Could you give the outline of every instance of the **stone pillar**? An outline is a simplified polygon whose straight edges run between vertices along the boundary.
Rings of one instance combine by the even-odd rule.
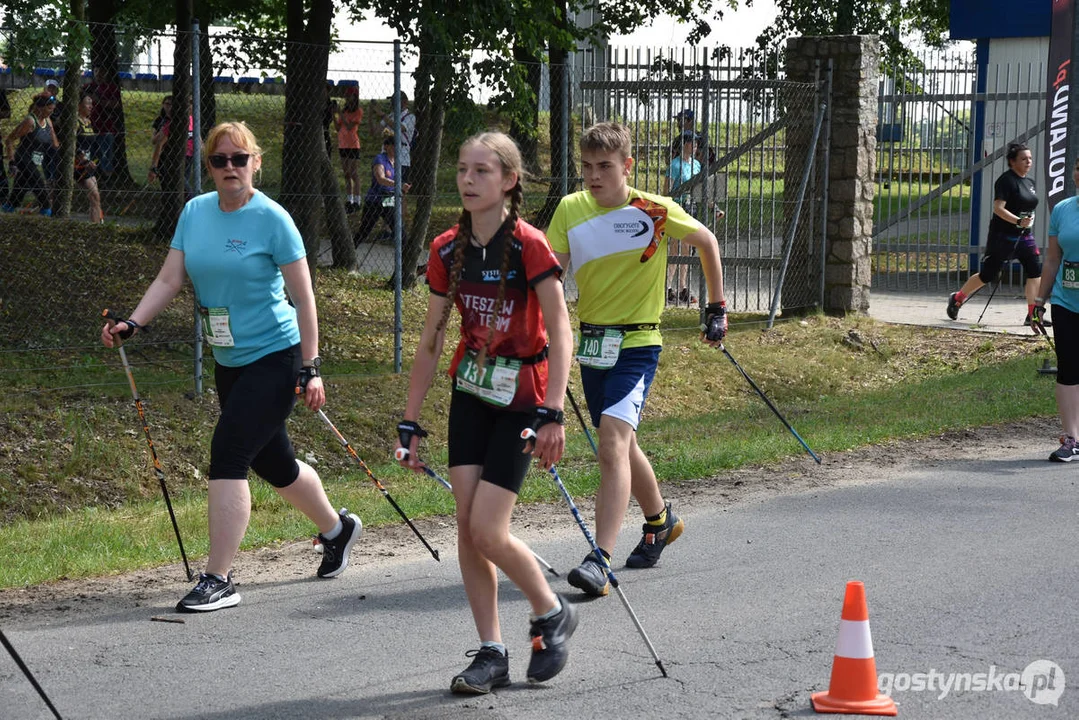
[[[830,104],[830,137],[822,135],[818,147],[817,162],[821,163],[825,147],[829,153],[829,186],[825,230],[824,311],[830,314],[868,311],[870,298],[875,154],[880,56],[880,42],[877,36],[813,36],[788,39],[786,58],[787,80],[799,82],[814,82],[815,61],[820,60],[822,76],[830,58],[833,68]],[[788,141],[788,168],[801,169],[806,148],[791,147]],[[813,115],[810,110],[794,135],[804,137],[804,144],[811,138]],[[819,198],[816,208],[803,207],[802,224],[806,223],[808,214],[819,215]],[[796,189],[788,172],[785,188],[788,193]],[[820,281],[818,267],[806,270]],[[810,243],[819,246],[819,229]],[[820,261],[817,251],[809,255]]]

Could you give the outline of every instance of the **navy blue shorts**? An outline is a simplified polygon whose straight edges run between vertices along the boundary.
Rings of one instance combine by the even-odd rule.
[[[229,367],[215,364],[215,378],[221,413],[211,444],[210,479],[246,479],[249,468],[276,488],[283,488],[294,482],[299,472],[293,448],[286,431],[285,422],[297,399],[295,392],[296,382],[302,363],[300,345],[271,353],[245,366]]]
[[[635,430],[639,424],[645,401],[657,369],[661,345],[622,349],[614,366],[608,369],[599,369],[580,366],[584,392],[593,425],[598,428],[602,415],[608,415],[624,421]]]
[[[525,441],[520,438],[521,431],[532,425],[533,413],[507,410],[493,406],[470,394],[454,389],[451,396],[448,439],[448,463],[451,468],[464,465],[477,465],[482,467],[481,479],[518,494],[531,463],[531,453],[524,453]]]

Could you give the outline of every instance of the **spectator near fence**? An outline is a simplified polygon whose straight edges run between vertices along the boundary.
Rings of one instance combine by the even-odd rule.
[[[402,91],[400,95],[401,115],[401,142],[400,177],[402,183],[408,183],[410,167],[411,147],[414,143],[416,134],[416,117],[408,108],[408,96]],[[381,125],[384,128],[395,132],[393,110],[393,96],[389,96],[390,112],[382,114]]]
[[[685,131],[681,134],[680,153],[672,159],[664,178],[664,195],[670,195],[672,189],[688,182],[701,172],[701,164],[695,157],[699,137],[692,131]],[[672,303],[677,299],[683,302],[695,303],[696,299],[691,293],[687,283],[688,264],[680,263],[668,269],[667,301]],[[673,199],[691,216],[697,217],[697,205],[692,199],[690,192],[683,192]],[[695,249],[689,246],[684,247],[679,240],[669,244],[669,257],[687,257],[695,255]]]
[[[112,173],[114,166],[114,155],[121,109],[121,91],[119,86],[110,79],[106,79],[106,74],[101,67],[95,66],[92,71],[93,79],[82,87],[82,92],[94,96],[94,106],[91,121],[97,132],[100,162],[99,171],[106,177]]]
[[[187,138],[185,148],[184,182],[185,190],[188,199],[194,196],[194,182],[193,173],[198,171],[194,156],[194,122],[191,103],[189,100],[188,109]],[[151,166],[148,172],[147,182],[152,183],[160,174],[160,163],[164,146],[170,134],[172,118],[171,111],[170,114],[152,140],[153,144],[153,151],[151,161]]]
[[[96,179],[97,163],[97,138],[90,118],[94,101],[92,95],[84,94],[80,99],[77,123],[76,146],[74,162],[74,181],[87,191],[90,222],[99,224],[103,218],[100,193]]]
[[[338,148],[345,184],[346,203],[345,208],[348,214],[360,209],[360,181],[359,168],[361,144],[358,131],[364,115],[363,109],[359,106],[358,87],[347,87],[345,93],[345,101],[343,107],[334,115],[334,124],[337,132]]]
[[[394,192],[397,176],[394,149],[394,138],[391,134],[383,139],[383,152],[376,156],[372,165],[372,183],[365,196],[359,227],[354,236],[354,245],[357,247],[366,240],[380,217],[390,230],[394,231],[395,225]],[[402,180],[402,192],[407,193],[411,186]]]
[[[59,146],[50,116],[57,99],[53,96],[38,96],[33,101],[30,113],[5,139],[5,154],[13,169],[14,183],[7,203],[2,206],[4,212],[14,212],[28,193],[33,192],[39,202],[41,215],[52,216],[52,209],[42,169],[48,153]]]

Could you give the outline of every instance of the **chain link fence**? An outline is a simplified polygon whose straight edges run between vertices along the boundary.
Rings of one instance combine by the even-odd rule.
[[[0,223],[0,351],[21,369],[71,365],[98,349],[96,317],[107,302],[123,313],[132,310],[164,259],[176,218],[187,198],[214,188],[197,153],[212,125],[226,120],[247,122],[264,152],[256,186],[290,210],[316,267],[350,270],[379,287],[395,288],[399,304],[402,283],[421,275],[429,240],[455,223],[460,207],[454,179],[457,147],[469,135],[493,127],[518,137],[531,177],[525,188],[527,219],[544,228],[562,194],[579,189],[576,144],[581,129],[601,119],[620,120],[632,128],[637,161],[631,183],[645,191],[672,194],[719,237],[727,276],[727,297],[734,310],[765,310],[778,282],[784,224],[794,201],[790,168],[801,172],[803,157],[791,164],[784,141],[786,120],[813,106],[813,91],[763,83],[744,64],[711,62],[706,54],[640,53],[578,54],[568,66],[529,65],[524,70],[537,99],[532,117],[500,115],[497,92],[473,86],[469,94],[441,96],[413,85],[419,59],[415,50],[388,43],[339,42],[332,50],[223,31],[172,34],[93,25],[80,60],[69,63],[46,52],[22,69],[0,72],[10,118],[0,120],[7,151]],[[189,289],[159,317],[141,344],[160,347],[161,361],[184,367],[199,350]],[[394,337],[395,364],[401,356],[399,311],[391,323],[383,312],[350,318],[348,335],[324,328],[327,360],[359,354],[349,337]],[[687,249],[672,242],[669,302],[694,306],[704,298],[698,260]],[[671,171],[691,134],[687,175]],[[814,284],[813,268],[788,272],[788,282]],[[16,40],[17,32],[0,30],[0,54]],[[29,357],[43,350],[54,354],[47,363]],[[428,58],[427,63],[453,65],[453,58]],[[394,90],[400,90],[399,114],[395,114]]]

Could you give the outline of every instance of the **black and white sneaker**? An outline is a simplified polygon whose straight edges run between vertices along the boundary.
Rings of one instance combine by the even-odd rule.
[[[342,530],[336,538],[330,541],[319,533],[318,538],[323,547],[323,558],[317,572],[319,578],[332,578],[342,573],[347,568],[350,550],[362,533],[362,521],[355,515],[342,508],[339,512],[342,524]]]
[[[594,554],[590,553],[579,566],[570,571],[567,577],[568,584],[581,590],[586,594],[595,597],[607,596],[609,592],[609,580],[606,570],[600,563]]]
[[[466,657],[473,657],[472,661],[466,669],[451,680],[451,692],[459,694],[486,694],[495,688],[508,686],[510,682],[508,667],[508,652],[503,654],[493,647],[482,647],[477,650],[466,651]]]
[[[1056,462],[1070,462],[1077,457],[1079,457],[1079,443],[1074,437],[1068,436],[1061,436],[1061,447],[1049,455],[1049,461]]]
[[[526,679],[531,683],[545,682],[560,673],[565,666],[569,656],[567,644],[578,624],[578,614],[576,608],[567,601],[565,597],[558,595],[562,610],[553,617],[545,620],[532,620],[530,631],[532,646],[532,652]]]
[[[957,299],[958,292],[954,292],[949,295],[946,313],[951,320],[957,320],[959,309],[961,305]]]
[[[176,606],[177,612],[207,612],[235,606],[240,603],[241,597],[237,592],[232,581],[231,571],[227,578],[223,579],[216,575],[201,573],[197,584]]]

